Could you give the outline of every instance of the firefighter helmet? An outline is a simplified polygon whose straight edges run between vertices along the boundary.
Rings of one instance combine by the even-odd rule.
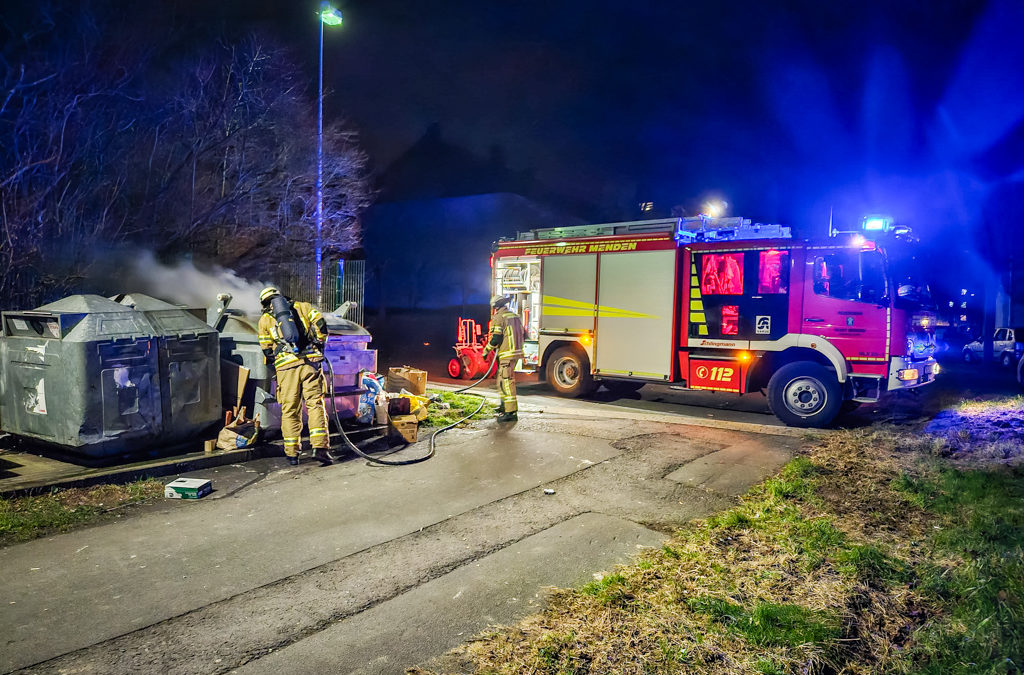
[[[493,295],[490,301],[491,308],[497,309],[507,305],[510,299],[509,297],[502,295]]]
[[[259,295],[260,300],[261,304],[266,304],[272,297],[276,295],[280,295],[280,290],[276,287],[272,286],[268,286],[261,291]]]

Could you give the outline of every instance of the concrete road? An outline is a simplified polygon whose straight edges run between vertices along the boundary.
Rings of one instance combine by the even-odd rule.
[[[642,546],[657,546],[666,533],[688,521],[729,507],[740,493],[784,464],[803,439],[783,428],[748,425],[684,426],[623,407],[610,413],[566,402],[553,411],[529,402],[518,425],[482,424],[440,436],[435,459],[403,468],[385,468],[350,459],[326,468],[307,462],[294,469],[275,458],[215,469],[215,494],[198,502],[166,501],[112,523],[0,550],[5,581],[0,602],[0,670],[33,672],[166,673],[272,672],[324,672],[402,673],[409,666],[430,662],[492,623],[512,622],[542,606],[544,586],[578,584],[630,557]],[[422,443],[402,452],[413,456],[426,450]]]

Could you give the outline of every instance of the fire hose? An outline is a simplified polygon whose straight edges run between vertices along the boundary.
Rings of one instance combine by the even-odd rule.
[[[325,356],[322,363],[326,364],[327,370],[330,376],[328,389],[332,407],[332,416],[336,427],[345,445],[352,451],[370,462],[383,465],[394,466],[409,465],[425,461],[433,457],[435,453],[435,442],[438,435],[468,420],[481,411],[486,400],[483,395],[474,393],[469,395],[480,397],[480,404],[473,412],[433,432],[429,440],[429,450],[425,455],[405,460],[387,460],[372,456],[364,452],[351,441],[345,432],[338,417],[337,406],[334,393],[334,372],[329,359]],[[496,355],[491,364],[480,378],[467,386],[453,391],[454,394],[465,392],[475,387],[488,377],[491,371],[498,362]],[[332,460],[337,458],[332,452],[328,451],[328,455]],[[403,448],[409,446],[407,442]]]

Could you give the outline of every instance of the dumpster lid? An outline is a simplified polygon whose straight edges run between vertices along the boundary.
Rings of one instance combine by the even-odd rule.
[[[68,296],[60,300],[38,307],[36,311],[47,311],[57,313],[83,313],[106,312],[132,312],[131,308],[120,304],[102,296],[90,294],[81,294]]]
[[[112,296],[110,299],[122,305],[130,307],[140,311],[147,311],[177,309],[185,309],[181,306],[172,304],[154,297],[140,293],[131,293]]]
[[[329,334],[334,335],[350,335],[369,336],[369,332],[363,327],[356,323],[332,313],[323,313],[322,315],[327,325]]]

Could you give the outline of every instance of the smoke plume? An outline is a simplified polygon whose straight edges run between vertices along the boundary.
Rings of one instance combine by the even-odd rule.
[[[213,265],[203,270],[191,261],[183,259],[170,263],[160,262],[153,252],[144,250],[119,251],[116,255],[107,256],[93,268],[90,285],[95,286],[98,293],[109,296],[124,293],[142,293],[171,303],[195,307],[208,307],[217,303],[217,294],[229,293],[233,296],[231,307],[256,315],[260,314],[259,291],[269,283],[242,278],[234,271]]]

